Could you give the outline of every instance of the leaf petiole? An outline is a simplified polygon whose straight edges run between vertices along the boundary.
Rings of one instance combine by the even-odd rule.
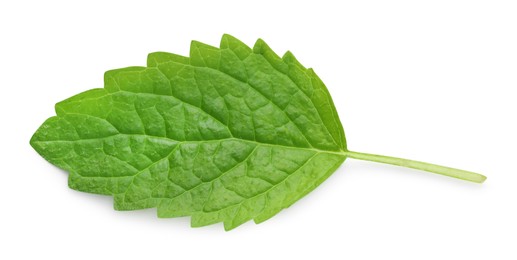
[[[478,183],[482,183],[486,180],[485,176],[480,174],[468,171],[447,167],[424,162],[394,157],[373,154],[363,153],[351,151],[346,151],[345,154],[347,157],[361,160],[370,161],[394,165],[416,169],[435,173],[447,176],[469,181]]]

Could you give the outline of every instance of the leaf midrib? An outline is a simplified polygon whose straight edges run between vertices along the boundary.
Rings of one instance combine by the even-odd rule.
[[[201,140],[176,140],[168,137],[148,135],[146,134],[135,134],[117,133],[117,134],[96,138],[83,138],[75,140],[55,140],[45,141],[37,140],[32,143],[43,143],[66,142],[77,142],[108,139],[118,136],[132,136],[149,138],[162,140],[176,144],[186,144],[193,143],[191,144],[211,142],[233,141],[237,141],[249,143],[256,145],[266,146],[271,147],[277,147],[293,149],[300,150],[311,151],[319,153],[324,153],[335,154],[345,156],[347,155],[347,151],[342,149],[338,151],[331,151],[314,148],[299,147],[295,146],[291,146],[259,142],[251,140],[232,137],[219,139]]]

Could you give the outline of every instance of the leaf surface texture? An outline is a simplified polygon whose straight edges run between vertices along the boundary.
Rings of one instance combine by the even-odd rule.
[[[189,58],[159,51],[148,56],[147,67],[131,67],[105,72],[105,88],[89,90],[56,104],[56,116],[47,119],[31,139],[31,145],[49,162],[69,172],[69,186],[76,190],[113,196],[115,208],[122,211],[157,207],[159,217],[191,216],[192,226],[201,226],[222,222],[228,231],[252,219],[258,223],[270,218],[314,189],[338,168],[345,159],[346,143],[343,130],[331,98],[325,86],[312,69],[304,68],[289,51],[281,59],[260,38],[252,49],[230,35],[224,35],[219,48],[192,41]]]

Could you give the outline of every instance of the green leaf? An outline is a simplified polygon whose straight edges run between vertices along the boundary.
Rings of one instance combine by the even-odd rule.
[[[56,104],[56,116],[47,119],[31,138],[31,144],[38,153],[51,163],[69,172],[69,186],[75,190],[113,196],[115,210],[132,210],[157,207],[158,217],[191,216],[192,226],[196,227],[222,222],[228,231],[252,219],[257,223],[265,221],[313,190],[328,177],[349,157],[417,168],[464,179],[481,182],[480,175],[455,169],[397,158],[352,152],[347,150],[344,132],[328,90],[312,69],[305,69],[289,51],[281,59],[260,38],[252,49],[230,35],[223,35],[219,49],[193,40],[189,57],[160,52],[148,55],[147,67],[131,67],[105,72],[105,88],[89,90]]]
[[[159,217],[192,216],[192,226],[202,226],[224,221],[225,229],[229,230],[251,219],[262,222],[289,206],[319,185],[344,161],[345,155],[338,153],[346,149],[343,129],[328,91],[313,71],[305,68],[289,52],[281,59],[260,39],[252,49],[230,35],[224,35],[219,48],[192,41],[189,58],[167,53],[153,53],[148,56],[148,67],[131,67],[106,72],[104,89],[93,89],[56,104],[57,116],[49,118],[34,134],[30,144],[49,162],[69,172],[69,186],[76,190],[114,196],[115,208],[119,210],[130,210],[157,207]]]

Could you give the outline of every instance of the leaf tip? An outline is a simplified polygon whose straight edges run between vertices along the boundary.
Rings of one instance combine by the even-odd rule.
[[[54,116],[47,118],[43,123],[34,133],[31,137],[29,141],[29,144],[40,154],[42,154],[42,146],[38,144],[38,142],[43,141],[49,140],[51,135],[50,133],[49,135],[49,130],[51,130],[58,120],[59,120],[57,116]]]
[[[31,137],[29,141],[29,145],[35,150],[37,151],[35,152],[38,152],[38,148],[36,144],[36,140],[37,142],[36,138],[37,132],[35,132]]]

